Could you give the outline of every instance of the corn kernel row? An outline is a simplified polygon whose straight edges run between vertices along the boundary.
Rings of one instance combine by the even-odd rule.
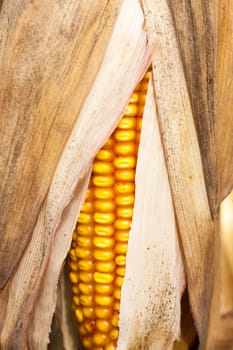
[[[73,236],[72,245],[69,255],[70,277],[73,295],[73,308],[78,324],[78,328],[85,349],[100,350],[116,350],[119,329],[118,325],[121,293],[121,289],[124,277],[129,234],[133,212],[135,185],[134,181],[138,147],[142,122],[142,118],[150,72],[147,72],[143,80],[136,87],[122,118],[113,134],[99,151],[94,161],[91,179],[84,203]]]

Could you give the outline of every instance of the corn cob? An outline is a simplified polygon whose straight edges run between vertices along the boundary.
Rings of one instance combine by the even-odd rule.
[[[73,236],[72,244],[69,254],[70,279],[73,293],[73,307],[82,341],[85,349],[100,350],[116,350],[118,335],[118,324],[121,292],[121,288],[125,273],[125,266],[129,232],[133,213],[135,183],[134,185],[135,171],[142,119],[150,72],[148,71],[141,82],[137,85],[122,118],[113,134],[99,151],[94,161],[91,179],[84,203]]]

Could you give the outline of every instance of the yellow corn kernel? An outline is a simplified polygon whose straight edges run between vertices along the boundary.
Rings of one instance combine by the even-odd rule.
[[[114,226],[116,230],[129,230],[131,225],[131,220],[123,219],[117,219],[116,221],[115,219]]]
[[[148,87],[148,83],[147,79],[143,79],[143,81],[141,83],[141,91],[146,92],[147,92]],[[144,105],[145,101],[145,99],[143,103]],[[141,93],[140,95],[142,95]]]
[[[149,67],[149,69],[145,74],[143,80],[144,81],[146,81],[148,85],[148,82],[151,76],[151,70]],[[147,92],[147,89],[146,90]]]
[[[86,349],[91,350],[93,347],[92,337],[91,336],[87,337],[89,336],[84,336],[82,340],[83,344],[84,345]]]
[[[79,294],[78,284],[77,286],[77,284],[73,284],[72,287],[72,293],[75,295]],[[75,299],[75,296],[74,297]]]
[[[132,103],[136,104],[137,103],[139,98],[139,94],[137,92],[134,92],[131,96],[129,102],[129,103],[134,104]],[[136,91],[136,89],[134,90]]]
[[[83,306],[93,306],[93,299],[92,295],[81,295],[80,298],[80,304]]]
[[[117,327],[118,326],[119,318],[118,313],[114,312],[114,313],[111,319],[111,322],[114,327]]]
[[[121,296],[121,289],[120,288],[116,288],[114,291],[114,295],[113,293],[115,299],[120,300]]]
[[[106,248],[110,248],[114,247],[115,241],[113,238],[109,237],[101,237],[95,236],[97,237],[94,237],[93,243],[95,248],[101,248],[105,249]]]
[[[120,287],[121,289],[123,282],[123,277],[119,276],[118,275],[115,279],[115,285],[116,287]]]
[[[115,254],[114,250],[110,249],[106,250],[98,249],[94,249],[93,254],[94,259],[98,260],[99,261],[106,261],[114,259],[115,255]]]
[[[135,155],[136,153],[136,146],[135,142],[118,142],[120,143],[116,143],[116,145],[114,147],[114,152],[115,152],[117,156],[124,156]]]
[[[75,248],[75,251],[78,258],[83,259],[88,259],[92,257],[92,251],[85,248],[80,247],[76,247],[78,248]]]
[[[114,301],[114,300],[113,296],[107,295],[102,295],[104,294],[99,295],[95,294],[94,296],[94,300],[97,305],[102,306],[109,306],[113,305]]]
[[[114,156],[115,156],[113,151],[110,149],[100,149],[98,153],[96,155],[96,159],[98,160],[105,161],[109,161],[109,162],[113,160]]]
[[[117,328],[115,328],[111,330],[109,335],[110,339],[115,340],[119,339],[118,338],[119,332]]]
[[[120,276],[124,277],[125,275],[125,267],[120,266],[120,268],[119,266],[116,270],[116,274],[119,276]]]
[[[77,261],[77,257],[75,251],[75,249],[71,249],[69,253],[69,256],[72,261],[76,262]]]
[[[94,332],[93,339],[93,343],[96,345],[104,345],[108,339],[108,336],[104,333],[96,332],[95,334]]]
[[[126,262],[126,256],[124,255],[118,255],[115,259],[115,261],[118,267],[119,266],[125,266]],[[80,279],[81,281],[81,277],[80,275]]]
[[[91,200],[93,197],[93,191],[91,187],[90,186],[87,190],[86,195],[86,200]]]
[[[95,315],[94,310],[94,308],[92,307],[83,307],[82,310],[84,317],[88,319],[93,319]]]
[[[118,254],[123,255],[121,254],[125,254],[127,253],[128,245],[127,243],[123,242],[118,242],[115,246],[115,252]]]
[[[91,248],[92,246],[92,239],[89,237],[79,236],[77,239],[77,245],[80,247],[87,248]]]
[[[83,320],[83,314],[81,310],[81,308],[76,308],[75,311],[75,315],[79,323],[80,321],[80,324]]]
[[[128,156],[126,157],[116,157],[113,162],[116,169],[130,169],[135,168],[136,164],[136,157],[134,156]]]
[[[92,273],[88,272],[79,271],[79,280],[84,283],[89,283],[93,281],[93,277]]]
[[[123,181],[121,182],[117,182],[114,186],[115,193],[118,195],[119,194],[123,194],[134,193],[135,189],[135,184],[132,182]]]
[[[83,324],[79,327],[79,331],[80,335],[87,335],[88,333],[88,332]]]
[[[127,170],[116,170],[114,174],[116,180],[125,181],[133,181],[135,177],[135,169],[131,169]]]
[[[125,130],[134,129],[136,128],[136,120],[135,118],[127,117],[123,117],[120,121],[118,125],[118,128],[121,129]]]
[[[110,307],[106,307],[96,306],[95,309],[95,314],[97,318],[104,319],[109,319],[112,315],[112,308]]]
[[[94,232],[95,230],[96,235],[101,236],[108,237],[112,237],[110,236],[114,235],[114,226],[112,225],[95,225]]]
[[[74,304],[78,306],[80,306],[80,299],[76,294],[73,299]]]
[[[116,204],[119,206],[129,206],[133,205],[134,201],[134,194],[126,194],[124,195],[117,195],[115,199]]]
[[[88,224],[92,223],[92,215],[88,213],[81,212],[78,220],[78,223],[83,224]]]
[[[69,275],[70,281],[74,284],[78,283],[78,273],[76,272],[70,272]]]
[[[75,272],[79,271],[78,270],[78,263],[73,261],[70,261],[69,264],[71,270]]]
[[[120,218],[131,219],[133,215],[133,207],[129,206],[131,207],[118,207],[116,211],[116,215],[119,219],[120,216]]]
[[[94,185],[98,187],[111,187],[113,186],[115,181],[113,176],[109,175],[105,175],[107,176],[93,176],[92,180]],[[136,138],[136,134],[135,132],[135,136]]]
[[[127,231],[117,231],[115,237],[118,242],[126,242],[127,244],[129,237],[129,232]]]
[[[120,302],[118,301],[117,300],[114,304],[113,309],[114,307],[114,310],[119,312],[120,308]]]
[[[116,141],[121,142],[130,141],[134,141],[136,137],[136,131],[134,130],[116,130],[114,133],[114,137]]]
[[[93,165],[93,173],[98,174],[104,175],[105,174],[109,174],[113,173],[114,169],[113,164],[110,162],[95,161]]]
[[[95,321],[93,320],[87,319],[89,320],[86,320],[84,324],[85,328],[86,329],[88,333],[92,333],[94,331],[95,327]]]
[[[108,225],[113,223],[115,219],[115,214],[111,212],[105,213],[100,212],[96,212],[94,215],[94,219],[95,223],[100,224],[104,224]]]
[[[92,236],[94,232],[94,226],[92,225],[83,225],[79,224],[77,228],[78,236],[80,235],[83,236]]]
[[[126,116],[130,116],[133,117],[137,115],[137,106],[138,105],[129,103],[124,112],[125,117]]]
[[[113,212],[115,209],[115,204],[113,200],[95,200],[94,203],[95,209],[96,211],[105,212],[110,212],[108,211]]]
[[[113,189],[114,188],[107,188],[95,187],[94,190],[94,195],[96,199],[101,199],[105,200],[112,199],[115,197],[115,193]]]
[[[107,273],[112,272],[115,270],[116,266],[117,265],[113,262],[115,261],[107,261],[103,262],[96,262],[95,267],[96,271],[101,272]]]
[[[138,103],[142,105],[145,105],[146,95],[145,91],[144,93],[140,93],[138,100]]]
[[[112,283],[114,279],[114,275],[109,273],[107,273],[95,272],[93,276],[94,277],[94,281],[97,283],[104,284]]]
[[[79,287],[80,293],[82,293],[86,295],[86,294],[88,295],[93,294],[93,286],[92,284],[80,283],[79,282]]]
[[[101,319],[97,319],[96,322],[96,329],[102,332],[109,332],[112,327],[111,322],[109,320]]]
[[[92,213],[94,210],[93,201],[85,201],[82,206],[82,212],[88,213]]]
[[[92,271],[94,266],[92,260],[79,260],[78,265],[80,270],[83,271]]]
[[[102,283],[100,284],[96,283],[95,285],[95,289],[96,293],[108,295],[108,294],[112,294],[114,289],[114,287],[113,283],[109,284],[102,284]]]
[[[116,350],[116,343],[113,341],[108,342],[105,346],[104,349],[105,350]]]
[[[115,142],[113,137],[110,137],[105,143],[102,148],[105,149],[111,149],[114,145]]]

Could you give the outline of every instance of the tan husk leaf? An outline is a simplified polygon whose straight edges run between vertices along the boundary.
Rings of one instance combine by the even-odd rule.
[[[217,316],[213,313],[218,311],[217,298],[214,289],[214,277],[218,282],[218,277],[215,267],[215,230],[209,207],[203,172],[199,146],[195,128],[189,96],[171,14],[166,0],[162,0],[157,4],[148,0],[144,7],[148,20],[147,22],[151,32],[157,32],[161,37],[161,49],[153,59],[153,67],[156,98],[160,127],[167,165],[170,183],[181,240],[184,254],[187,279],[191,307],[200,340],[200,348],[209,349],[211,340],[208,336],[209,331],[215,322]]]
[[[153,349],[164,350],[172,349],[173,342],[180,337],[180,302],[185,282],[182,258],[180,250],[172,200],[157,118],[152,80],[150,80],[142,126],[139,151],[137,163],[135,184],[136,188],[134,210],[128,245],[126,264],[126,273],[121,294],[120,320],[119,324],[120,330],[117,350]]]
[[[0,204],[1,210],[0,233],[1,240],[0,259],[0,288],[4,286],[15,266],[17,266],[22,253],[29,241],[38,216],[39,211],[47,193],[58,161],[84,101],[88,93],[100,66],[119,11],[120,0],[90,2],[85,0],[72,0],[68,1],[44,0],[37,2],[26,0],[19,0],[16,5],[15,0],[4,0],[0,15],[0,113],[1,117],[0,126],[0,147]]]
[[[219,203],[229,194],[233,187],[233,117],[232,113],[233,99],[233,81],[232,77],[233,67],[233,2],[228,0],[222,0],[218,2],[217,13],[218,13],[217,30],[217,52],[216,75],[216,83],[215,98],[217,102],[216,109],[216,123],[217,129],[216,136],[217,140],[218,168],[219,196]]]
[[[41,349],[39,350],[47,349],[47,345],[49,341],[49,333],[53,315],[55,310],[57,300],[56,299],[56,293],[59,276],[68,251],[71,243],[71,233],[73,232],[76,225],[77,217],[77,213],[79,213],[86,194],[91,172],[89,171],[85,177],[79,182],[74,194],[74,195],[69,204],[64,210],[61,218],[61,222],[55,236],[50,255],[47,268],[43,278],[40,294],[38,295],[34,309],[33,316],[33,320],[30,324],[29,337],[28,341],[29,349]]]
[[[143,28],[144,18],[141,8],[137,0],[126,0],[123,4],[109,45],[100,69],[84,104],[58,164],[48,195],[41,209],[32,237],[11,283],[5,321],[1,335],[1,341],[2,349],[15,348],[27,348],[27,339],[26,335],[31,317],[32,307],[38,295],[41,281],[47,265],[52,267],[56,265],[52,262],[48,265],[48,258],[57,259],[57,246],[54,253],[50,255],[53,242],[58,242],[55,237],[55,231],[59,226],[63,210],[71,199],[78,183],[87,172],[95,154],[113,130],[123,112],[131,93],[138,82],[142,77],[151,61],[151,57],[156,45],[156,36],[149,38]],[[55,293],[57,280],[56,274],[60,271],[64,253],[63,251],[56,266],[56,273],[51,283],[48,296],[41,291],[42,304],[46,303],[45,297],[54,299],[53,293]],[[36,336],[32,336],[31,341],[37,344],[39,337],[48,339],[48,329],[41,327]],[[68,251],[68,242],[71,242],[72,230],[67,233],[66,247]],[[47,313],[50,320],[54,309],[54,304]],[[47,278],[53,270],[48,270]],[[36,317],[40,318],[38,310]],[[132,6],[134,10],[132,14],[131,10]],[[39,322],[35,319],[35,324]],[[71,100],[74,103],[72,95]]]
[[[182,0],[168,0],[169,7],[171,11],[179,47],[189,94],[196,129],[199,142],[205,179],[207,193],[212,214],[217,217],[217,166],[216,151],[215,128],[215,102],[214,97],[216,40],[215,36],[216,28],[214,14],[215,1],[203,0],[196,0],[192,1]]]

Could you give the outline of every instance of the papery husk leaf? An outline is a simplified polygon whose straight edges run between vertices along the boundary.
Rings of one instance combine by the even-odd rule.
[[[184,255],[191,309],[200,340],[200,349],[210,349],[213,336],[209,337],[218,314],[218,300],[214,283],[218,281],[218,270],[216,266],[215,257],[218,247],[217,236],[209,207],[198,140],[196,133],[192,110],[179,50],[170,9],[166,0],[160,0],[159,5],[150,1],[145,1],[145,9],[148,20],[147,24],[151,31],[161,35],[161,49],[153,59],[153,67],[156,98],[160,127],[171,188],[175,209]]]
[[[233,81],[232,77],[233,67],[233,2],[228,0],[222,0],[217,2],[217,49],[216,76],[216,91],[215,98],[217,102],[216,107],[216,120],[217,130],[216,134],[217,140],[218,164],[219,199],[219,203],[229,194],[233,187],[233,117],[232,113],[233,99]]]
[[[217,165],[216,150],[215,127],[215,108],[214,91],[215,77],[216,39],[215,6],[215,1],[203,0],[195,0],[191,1],[181,0],[168,0],[169,7],[171,11],[183,65],[188,90],[200,148],[208,198],[211,211],[214,216],[218,215],[217,211],[218,207],[217,198],[218,191],[217,184]]]
[[[55,232],[61,220],[63,211],[71,199],[78,183],[85,175],[89,169],[95,154],[112,132],[123,113],[128,100],[135,86],[142,77],[149,65],[156,45],[156,36],[149,38],[143,28],[144,19],[140,4],[135,0],[126,0],[123,4],[109,45],[100,69],[80,113],[58,164],[48,195],[40,212],[32,237],[12,281],[4,325],[1,336],[2,350],[12,347],[16,349],[27,348],[27,339],[26,335],[31,316],[32,306],[35,302],[42,278],[46,268],[55,236]],[[70,240],[73,232],[67,232]],[[41,336],[47,336],[42,328]],[[74,74],[74,84],[78,83]],[[61,265],[55,267],[60,271]],[[71,102],[75,103],[72,95]],[[49,289],[54,293],[54,288]],[[133,6],[134,12],[130,11]],[[52,281],[56,283],[56,278]]]
[[[173,342],[180,337],[180,302],[185,283],[182,258],[178,240],[178,236],[167,172],[160,135],[156,112],[155,100],[152,81],[150,80],[143,119],[138,158],[137,162],[135,184],[136,188],[134,209],[131,229],[129,235],[128,249],[126,261],[126,273],[122,287],[119,325],[120,330],[117,350],[157,349],[164,350],[172,349]]]
[[[85,177],[79,182],[73,197],[68,206],[64,210],[61,219],[61,223],[58,228],[52,246],[51,252],[48,263],[43,279],[40,293],[37,297],[36,303],[33,312],[33,320],[30,325],[28,344],[29,349],[33,350],[34,349],[46,350],[49,342],[49,333],[53,315],[55,311],[57,300],[56,301],[58,279],[64,262],[71,244],[71,234],[75,229],[77,218],[77,213],[81,211],[81,206],[84,200],[89,182],[91,171],[89,171]]]
[[[37,220],[39,211],[47,193],[59,159],[86,97],[91,87],[97,72],[103,60],[105,49],[109,41],[120,6],[121,0],[87,2],[83,0],[59,1],[55,0],[34,2],[27,0],[19,0],[16,5],[15,0],[4,0],[0,15],[0,113],[1,117],[0,126],[0,155],[0,203],[1,211],[0,234],[1,239],[0,260],[0,288],[4,286],[15,266],[16,267],[23,252],[30,239]]]

